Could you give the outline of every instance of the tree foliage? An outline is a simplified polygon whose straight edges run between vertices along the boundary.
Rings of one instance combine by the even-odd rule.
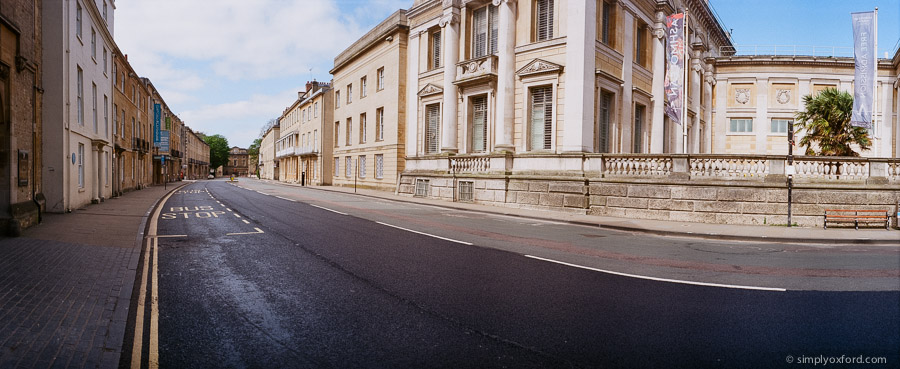
[[[871,141],[866,128],[850,126],[853,103],[853,97],[847,92],[841,92],[834,88],[827,88],[815,96],[809,95],[802,97],[806,109],[795,114],[796,121],[795,126],[798,131],[805,130],[806,134],[800,139],[799,144],[806,147],[806,155],[837,156],[860,156],[857,152],[853,150],[852,145],[856,144],[863,151],[870,149]],[[818,153],[813,148],[813,144],[818,148]]]
[[[210,146],[210,169],[214,170],[228,163],[229,152],[230,148],[227,139],[221,135],[217,134],[210,136],[206,136],[202,139]]]
[[[253,142],[248,149],[249,161],[251,163],[258,163],[258,157],[262,139],[257,137]]]

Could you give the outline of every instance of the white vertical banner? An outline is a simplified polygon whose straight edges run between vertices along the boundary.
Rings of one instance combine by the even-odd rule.
[[[854,101],[851,119],[851,125],[871,129],[875,94],[874,88],[877,66],[877,57],[875,47],[875,11],[851,13],[854,43],[855,78],[854,83]]]

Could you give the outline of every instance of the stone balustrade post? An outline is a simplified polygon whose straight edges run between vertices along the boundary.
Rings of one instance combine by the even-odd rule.
[[[882,158],[868,158],[869,164],[869,170],[868,177],[865,184],[888,184],[888,159]]]
[[[689,162],[690,158],[688,154],[672,154],[672,169],[669,178],[673,180],[680,181],[685,181],[690,180],[690,166]]]

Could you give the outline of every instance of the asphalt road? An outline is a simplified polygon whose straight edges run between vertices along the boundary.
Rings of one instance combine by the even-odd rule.
[[[794,366],[820,356],[884,357],[888,368],[900,364],[900,255],[895,247],[832,247],[716,242],[654,237],[551,222],[474,213],[254,181],[242,181],[239,186],[218,180],[186,185],[165,203],[159,222],[159,245],[159,354],[161,368],[220,367],[453,367],[721,367],[725,368]]]

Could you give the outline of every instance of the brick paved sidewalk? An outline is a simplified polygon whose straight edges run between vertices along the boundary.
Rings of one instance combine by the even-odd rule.
[[[0,238],[0,368],[24,367],[31,368],[67,367],[76,368],[117,368],[119,363],[146,221],[152,208],[161,197],[180,185],[169,185],[166,190],[161,186],[154,186],[75,211],[70,214],[46,214],[41,224],[26,230],[20,238]]]

